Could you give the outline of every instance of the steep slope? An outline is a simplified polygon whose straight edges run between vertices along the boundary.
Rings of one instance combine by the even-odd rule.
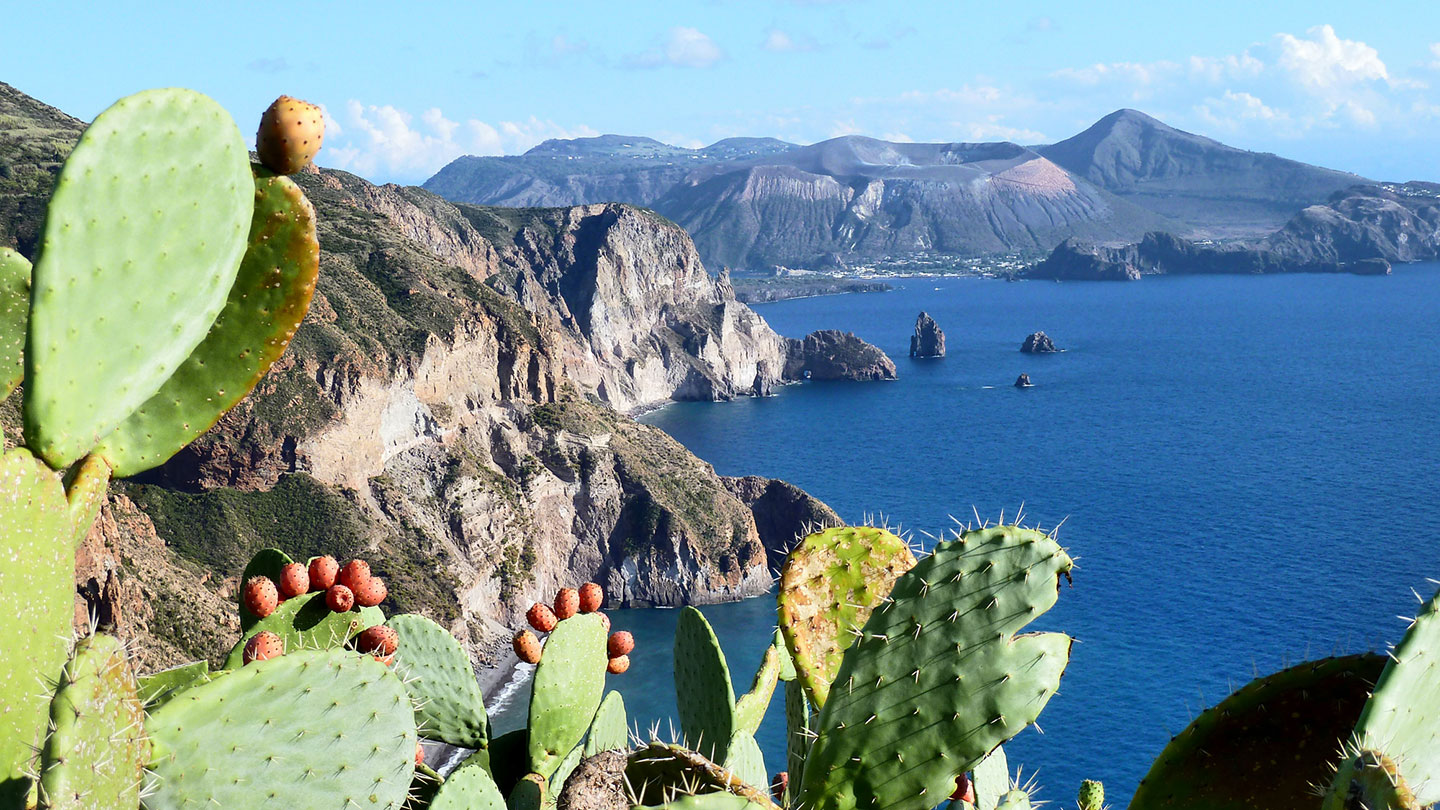
[[[1139,111],[1124,109],[1111,113],[1081,133],[1052,145],[1036,147],[1036,151],[1070,172],[1140,206],[1192,226],[1199,236],[1255,236],[1277,229],[1302,208],[1325,201],[1332,193],[1366,180],[1356,175],[1325,169],[1269,154],[1245,151],[1171,127]]]
[[[44,214],[44,205],[64,158],[84,127],[84,123],[34,99],[0,81],[0,245],[16,248],[27,255],[33,252]]]
[[[738,500],[711,468],[657,429],[638,424],[615,410],[660,402],[674,395],[730,396],[779,379],[791,345],[733,297],[728,285],[705,275],[683,230],[651,214],[619,205],[557,211],[462,209],[422,190],[375,185],[341,172],[315,171],[296,177],[318,210],[321,276],[311,309],[287,353],[249,398],[174,460],[143,478],[117,484],[107,515],[88,540],[86,565],[77,574],[77,615],[94,611],[144,647],[149,667],[224,652],[237,630],[224,622],[243,562],[257,549],[275,544],[296,555],[368,556],[390,584],[392,607],[425,612],[448,626],[482,663],[506,656],[508,634],[534,599],[589,578],[603,583],[617,602],[634,605],[705,602],[758,594],[771,584],[757,516],[771,536],[783,519]],[[42,211],[48,183],[0,197],[17,212]],[[13,396],[1,411],[11,439],[17,415]],[[2,223],[13,231],[30,220],[15,217]],[[0,161],[0,176],[19,168]],[[74,139],[58,141],[61,158]]]

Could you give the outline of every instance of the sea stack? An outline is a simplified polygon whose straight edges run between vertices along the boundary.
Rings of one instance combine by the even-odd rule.
[[[1054,353],[1060,351],[1055,345],[1052,339],[1047,336],[1045,332],[1041,331],[1029,335],[1025,340],[1021,348],[1022,352],[1031,354],[1046,353]]]
[[[910,357],[943,357],[945,353],[945,339],[944,334],[935,321],[926,312],[922,311],[917,318],[914,335],[911,340]]]
[[[1034,387],[1027,373],[1021,373],[1013,385],[1018,388],[1025,388]]]

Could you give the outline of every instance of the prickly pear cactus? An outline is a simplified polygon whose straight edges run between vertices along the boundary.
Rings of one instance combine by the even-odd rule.
[[[153,710],[185,690],[209,681],[210,677],[207,661],[197,661],[138,678],[138,693],[147,711]]]
[[[773,643],[765,651],[750,690],[736,701],[734,711],[736,731],[752,735],[758,730],[768,708],[778,681],[783,659],[787,654]]]
[[[885,529],[870,527],[839,527],[808,535],[788,556],[779,582],[778,606],[779,626],[792,657],[796,673],[817,708],[824,705],[845,650],[854,642],[854,632],[865,623],[872,609],[888,595],[896,578],[916,564],[913,554],[905,541]]]
[[[817,713],[799,679],[786,681],[784,690],[787,731],[787,768],[792,792],[797,794],[804,777],[805,762],[816,734]]]
[[[588,758],[602,752],[612,750],[624,750],[629,748],[629,738],[626,711],[622,695],[618,692],[612,691],[605,695],[588,732],[584,746],[583,756]]]
[[[1419,810],[1423,806],[1407,784],[1396,762],[1384,754],[1363,750],[1353,752],[1342,761],[1322,806],[1323,810]]]
[[[729,742],[737,727],[735,698],[726,659],[712,628],[701,612],[692,606],[684,607],[678,620],[673,650],[678,711],[685,744],[717,763],[724,763]]]
[[[352,810],[356,807],[397,810],[404,804],[414,769],[417,740],[411,702],[402,682],[390,669],[366,656],[340,650],[294,652],[254,664],[182,693],[151,714],[145,725],[154,746],[146,807],[150,810],[178,810],[182,808],[283,806],[300,810]]]
[[[664,804],[639,806],[636,810],[764,810],[768,806],[755,803],[745,797],[723,792],[716,792],[694,795],[682,795]]]
[[[11,449],[0,456],[0,576],[0,615],[5,617],[4,653],[0,655],[0,807],[19,804],[30,787],[26,775],[34,772],[34,753],[39,750],[47,724],[51,686],[58,681],[68,657],[74,598],[74,556],[69,511],[58,475],[24,449]]]
[[[95,448],[112,464],[116,477],[127,477],[163,463],[213,425],[252,390],[286,348],[308,310],[318,274],[319,253],[314,208],[291,179],[257,168],[254,180],[254,215],[251,221],[247,249],[223,309],[204,338],[160,388]]]
[[[607,637],[600,616],[592,613],[578,615],[560,622],[546,640],[543,657],[535,669],[529,713],[527,749],[531,771],[545,780],[555,773],[566,756],[580,744],[593,719],[603,697],[607,661],[606,648]]]
[[[537,773],[530,773],[523,777],[517,784],[509,796],[507,803],[509,810],[543,810],[550,804],[550,796],[548,784],[543,776]]]
[[[92,454],[87,456],[67,474],[65,484],[71,519],[73,544],[77,547],[84,541],[103,506],[108,492],[108,486],[111,476],[111,469],[104,460]]]
[[[9,247],[0,247],[0,401],[9,396],[23,379],[24,371],[23,353],[26,336],[26,323],[28,318],[31,263],[21,255]]]
[[[762,751],[753,733],[738,729],[730,740],[727,749],[727,759],[724,765],[742,781],[750,785],[762,787],[769,782]]]
[[[1070,572],[1072,561],[1051,537],[1035,530],[1004,526],[968,532],[936,547],[935,552],[896,580],[890,599],[872,612],[857,642],[847,650],[819,719],[819,732],[806,763],[798,804],[813,810],[844,810],[874,807],[890,810],[930,810],[952,792],[956,775],[974,767],[989,752],[1033,722],[1057,688],[1068,659],[1071,638],[1060,633],[1014,635],[1056,602],[1059,577]]]
[[[1104,796],[1104,787],[1102,782],[1094,780],[1083,780],[1078,792],[1077,799],[1078,810],[1101,810],[1105,807]]]
[[[433,621],[418,615],[406,614],[390,618],[386,624],[397,632],[399,639],[393,666],[404,681],[416,705],[416,723],[423,737],[461,747],[476,749],[485,747],[488,740],[488,721],[483,698],[469,658],[452,635]]]
[[[1384,655],[1363,654],[1307,662],[1252,681],[1213,707],[1201,713],[1163,749],[1139,785],[1130,804],[1131,810],[1186,808],[1197,810],[1240,810],[1244,808],[1287,808],[1294,805],[1295,797],[1311,795],[1311,785],[1328,783],[1336,750],[1352,729],[1385,662]]]
[[[263,576],[278,584],[284,567],[295,562],[288,554],[278,548],[265,548],[255,553],[245,567],[239,581],[242,585],[254,577]],[[242,629],[247,631],[262,618],[250,612],[245,605],[244,587],[237,589],[235,597],[238,606]]]
[[[326,603],[324,591],[315,591],[284,601],[269,616],[258,620],[241,607],[243,636],[228,653],[223,669],[232,670],[242,667],[244,647],[249,638],[263,631],[273,632],[281,638],[286,654],[299,650],[318,650],[338,648],[362,631],[385,621],[384,613],[377,607],[358,608],[341,613],[332,612]]]
[[[39,256],[35,264],[26,350],[25,431],[27,443],[55,469],[75,462],[159,389],[203,338],[223,306],[236,277],[254,207],[248,152],[238,129],[222,107],[201,93],[174,88],[141,92],[114,103],[87,128],[64,164],[48,207]]]
[[[134,810],[139,804],[144,768],[149,759],[149,745],[144,733],[144,710],[137,694],[136,681],[120,642],[112,636],[96,635],[80,641],[60,681],[50,707],[51,730],[41,753],[40,806],[46,810]]]
[[[1031,810],[1032,804],[1031,798],[1029,793],[1022,789],[1016,788],[1005,793],[1001,798],[997,806],[997,810]]]
[[[998,746],[972,768],[972,782],[975,794],[975,810],[996,810],[1002,797],[1010,790],[1011,782],[1007,758],[1003,746]]]
[[[653,741],[631,754],[627,761],[625,772],[626,781],[636,793],[637,803],[643,805],[656,805],[671,802],[687,794],[695,793],[724,792],[734,794],[763,807],[776,808],[764,789],[746,783],[730,770],[720,766],[697,752],[678,745],[671,745]]]
[[[465,764],[455,769],[441,785],[429,805],[429,810],[505,810],[506,803],[490,774],[485,768],[474,764]]]
[[[1398,767],[1401,784],[1407,784],[1421,806],[1428,806],[1440,802],[1440,688],[1440,593],[1436,593],[1420,610],[1375,683],[1374,693],[1366,703],[1354,728],[1354,748],[1379,754]],[[1332,792],[1341,786],[1337,779]]]

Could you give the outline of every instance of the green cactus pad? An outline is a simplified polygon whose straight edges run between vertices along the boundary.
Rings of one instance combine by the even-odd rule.
[[[80,641],[62,677],[50,707],[51,730],[41,753],[40,806],[48,810],[120,810],[139,806],[144,769],[149,759],[149,745],[144,733],[144,709],[138,697],[136,682],[120,642],[110,635],[95,635]]]
[[[1002,797],[1011,789],[1011,783],[1007,758],[1003,746],[998,746],[973,767],[971,776],[975,794],[975,810],[996,810]]]
[[[889,595],[894,580],[915,565],[915,558],[905,541],[885,529],[870,527],[839,527],[811,534],[790,552],[781,574],[778,597],[779,626],[792,657],[797,675],[817,707],[823,707],[845,650],[853,643],[855,631],[865,623],[872,609]]]
[[[1006,526],[973,531],[936,546],[935,552],[896,580],[890,600],[872,612],[860,639],[846,651],[818,723],[820,731],[807,760],[798,803],[814,810],[844,810],[875,807],[890,810],[930,810],[953,792],[956,775],[974,767],[985,755],[1032,723],[1058,687],[1072,640],[1062,633],[1014,635],[1056,602],[1060,575],[1068,575],[1072,561],[1051,537],[1035,530]]]
[[[77,548],[84,541],[105,503],[111,472],[107,462],[92,454],[87,456],[67,474],[65,483],[66,495],[69,506],[74,544]]]
[[[724,792],[717,792],[697,795],[682,795],[669,802],[658,805],[641,805],[637,810],[764,810],[768,806],[755,803],[744,797]]]
[[[138,693],[147,711],[154,710],[185,690],[210,681],[209,670],[207,661],[197,661],[139,678]]]
[[[488,736],[488,720],[483,697],[468,656],[450,633],[434,622],[422,616],[406,614],[391,618],[387,623],[399,637],[394,663],[395,670],[405,681],[416,706],[415,718],[422,737],[461,747],[476,749],[485,747]]]
[[[246,145],[229,114],[212,99],[192,91],[172,88],[143,92],[117,101],[87,128],[64,165],[49,204],[39,257],[35,265],[26,351],[25,430],[27,441],[55,469],[70,466],[152,396],[199,344],[221,310],[237,274],[253,212],[253,188]]]
[[[1340,765],[1321,806],[1323,810],[1419,810],[1423,805],[1409,787],[1395,761],[1381,753],[1363,750],[1346,757]]]
[[[31,263],[20,254],[9,247],[0,247],[0,401],[9,396],[23,379],[24,373],[23,351],[26,338],[26,323],[28,316]]]
[[[314,209],[292,180],[256,166],[254,205],[247,250],[225,304],[209,333],[158,390],[101,442],[95,451],[110,460],[117,477],[127,477],[163,463],[213,425],[254,387],[283,353],[306,314],[316,284],[319,256]]]
[[[1418,613],[1376,682],[1373,696],[1365,705],[1355,726],[1354,735],[1360,749],[1381,753],[1394,762],[1420,804],[1427,806],[1440,802],[1440,735],[1440,635],[1440,593],[1437,593]]]
[[[430,810],[504,810],[506,802],[487,769],[470,763],[465,763],[454,770],[440,786],[429,806]]]
[[[608,750],[627,750],[629,746],[629,737],[626,711],[623,698],[619,692],[611,691],[605,695],[596,713],[586,738],[583,755],[587,758]]]
[[[736,732],[729,742],[727,748],[727,760],[723,765],[745,783],[757,786],[766,786],[769,781],[762,752],[756,739],[752,733],[741,730]]]
[[[778,681],[783,661],[789,654],[782,649],[773,644],[766,649],[750,690],[736,702],[734,711],[736,730],[752,735],[758,730],[768,708]]]
[[[426,765],[417,765],[405,803],[401,810],[428,810],[444,781],[436,771]]]
[[[1083,780],[1077,795],[1077,802],[1078,810],[1102,810],[1105,806],[1105,796],[1103,783],[1095,780]]]
[[[1311,786],[1328,784],[1336,751],[1349,733],[1383,667],[1384,656],[1364,654],[1307,662],[1252,681],[1198,716],[1163,749],[1138,787],[1130,804],[1131,810],[1184,809],[1292,808],[1296,797],[1311,795]]]
[[[154,745],[147,810],[177,810],[181,808],[282,806],[299,810],[335,810],[402,807],[412,780],[417,739],[410,700],[398,676],[370,657],[342,650],[292,652],[278,658],[262,661],[186,691],[150,715],[145,727]]]
[[[737,727],[735,700],[730,674],[724,653],[710,625],[701,612],[693,607],[687,606],[681,610],[673,645],[674,675],[679,717],[685,744],[711,760],[722,763],[725,759],[727,746]]]
[[[507,803],[508,810],[545,810],[550,802],[550,795],[545,777],[537,773],[531,773],[524,776],[516,785],[510,794]]]
[[[787,769],[792,793],[796,795],[803,780],[805,762],[816,734],[816,713],[802,684],[796,679],[785,682],[785,710],[787,729]]]
[[[33,772],[34,755],[43,741],[51,694],[67,661],[74,599],[74,554],[69,513],[59,476],[24,449],[11,449],[0,456],[0,558],[0,615],[5,617],[4,655],[0,655],[0,806],[19,804],[30,787],[26,775]]]
[[[574,616],[559,623],[547,638],[534,675],[529,713],[527,751],[532,772],[546,779],[553,774],[570,751],[580,744],[594,717],[603,696],[607,663],[606,647],[607,637],[599,615],[592,613]]]
[[[567,780],[580,763],[583,757],[583,744],[577,746],[561,760],[560,764],[548,780],[548,792],[550,796],[558,797]]]
[[[997,806],[997,810],[1031,810],[1032,806],[1031,797],[1025,790],[1019,789],[1015,789],[1007,792],[1001,797]]]
[[[782,633],[777,626],[772,642],[781,655],[780,669],[778,677],[781,681],[788,682],[796,679],[797,675],[793,660],[790,654]]]
[[[385,622],[384,613],[377,607],[358,608],[342,613],[334,613],[326,604],[324,591],[317,591],[293,598],[280,604],[270,616],[258,620],[250,615],[250,621],[246,621],[247,612],[242,608],[242,636],[226,657],[223,669],[231,670],[243,667],[243,652],[246,641],[255,634],[268,630],[278,635],[283,640],[285,654],[300,650],[320,650],[338,648],[365,629]]]
[[[639,805],[656,805],[671,802],[687,794],[716,792],[720,791],[740,796],[762,807],[776,810],[776,806],[764,789],[747,784],[731,771],[720,766],[699,753],[681,746],[652,742],[631,754],[626,763],[625,777],[632,790],[636,792]]]

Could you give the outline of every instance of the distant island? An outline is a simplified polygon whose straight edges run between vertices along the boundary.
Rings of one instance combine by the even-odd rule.
[[[736,300],[748,304],[771,302],[790,299],[849,293],[887,292],[894,288],[886,282],[862,279],[840,278],[823,275],[805,275],[803,276],[735,277],[731,279]]]

